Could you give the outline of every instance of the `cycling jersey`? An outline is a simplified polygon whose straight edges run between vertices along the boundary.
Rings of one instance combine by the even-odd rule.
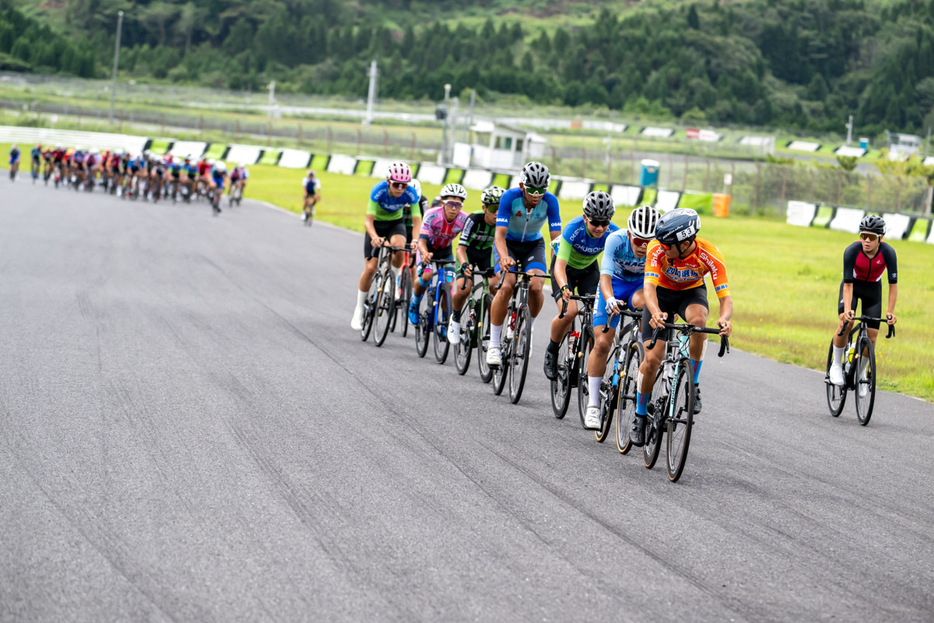
[[[558,251],[557,258],[567,261],[569,267],[576,269],[583,269],[597,261],[598,257],[604,250],[608,237],[611,233],[620,230],[617,225],[610,223],[609,227],[600,238],[593,238],[588,234],[583,216],[578,216],[570,221],[565,227],[560,238],[560,244]]]
[[[226,179],[226,173],[220,171],[216,169],[212,169],[211,173],[211,177],[214,183],[222,190]]]
[[[843,279],[844,283],[851,283],[855,281],[881,282],[883,272],[887,272],[888,284],[897,284],[897,259],[895,250],[885,242],[880,242],[879,248],[874,258],[869,258],[862,250],[862,243],[858,241],[851,244],[844,252],[844,266]]]
[[[444,208],[440,207],[429,210],[424,216],[422,223],[419,238],[427,241],[428,249],[433,252],[437,250],[450,248],[454,238],[464,229],[468,216],[461,210],[453,221],[448,221],[444,214]]]
[[[305,191],[308,195],[312,195],[316,194],[320,189],[320,181],[316,178],[310,178],[306,176],[302,181],[302,185]]]
[[[686,258],[669,260],[664,249],[657,240],[652,240],[648,246],[645,267],[645,283],[649,283],[672,290],[680,291],[704,286],[704,275],[710,272],[718,298],[722,298],[730,294],[724,259],[715,245],[702,238],[696,238],[696,248]]]
[[[610,275],[614,282],[637,282],[641,284],[644,281],[646,258],[637,258],[634,252],[626,229],[620,229],[608,237],[601,263],[601,274]]]
[[[495,236],[495,226],[488,225],[485,221],[485,211],[481,210],[470,214],[467,218],[458,244],[466,247],[467,249],[488,250],[493,247]]]
[[[41,159],[42,155],[42,151],[40,148],[36,147],[31,150],[31,157],[32,161],[37,162]]]
[[[543,238],[541,230],[547,221],[550,232],[561,232],[561,219],[558,200],[552,193],[546,192],[537,205],[531,209],[527,209],[524,203],[523,192],[520,188],[514,188],[505,192],[502,196],[497,214],[497,226],[507,226],[506,241],[527,242],[539,240]]]
[[[20,153],[19,149],[11,149],[10,152],[10,163],[11,165],[18,162],[20,157]]]
[[[403,218],[402,209],[408,203],[411,207],[411,213],[413,217],[421,217],[418,192],[409,184],[399,197],[394,197],[389,194],[389,182],[384,180],[374,185],[371,192],[370,199],[366,212],[367,215],[374,215],[376,221],[390,221]]]

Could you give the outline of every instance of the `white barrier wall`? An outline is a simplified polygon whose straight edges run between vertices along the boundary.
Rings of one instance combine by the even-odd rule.
[[[571,200],[575,199],[582,200],[587,194],[592,184],[588,181],[563,180],[559,192],[559,198],[563,200]]]
[[[264,148],[256,146],[244,145],[230,145],[229,150],[225,157],[225,161],[238,163],[243,162],[249,164],[255,164],[259,159]]]
[[[865,213],[861,210],[852,208],[837,208],[836,212],[829,225],[830,228],[835,230],[856,233],[859,231],[859,224]]]
[[[850,157],[855,157],[859,158],[863,156],[867,153],[866,149],[859,147],[845,146],[841,146],[835,150],[835,154],[839,156]]]
[[[371,177],[386,179],[388,174],[389,166],[396,160],[388,159],[376,159],[372,170]]]
[[[819,150],[821,146],[819,143],[803,141],[796,141],[789,142],[788,149],[797,151],[810,152],[815,152]]]
[[[278,165],[280,167],[301,169],[309,166],[312,158],[312,154],[306,151],[290,149],[283,149]]]
[[[907,235],[911,221],[910,217],[902,214],[882,214],[883,218],[886,224],[886,232],[885,237],[894,240],[903,238]]]
[[[817,212],[817,205],[813,203],[809,203],[797,201],[788,201],[786,219],[787,224],[799,226],[810,226]]]
[[[418,170],[418,178],[420,182],[424,184],[427,183],[439,185],[443,184],[446,174],[446,168],[440,166],[432,163],[422,163]]]
[[[636,186],[622,185],[613,185],[610,190],[610,194],[613,198],[616,205],[636,206],[641,193],[641,188]]]
[[[493,173],[489,171],[472,169],[468,169],[465,173],[462,185],[466,188],[473,190],[481,190],[486,188],[492,184]]]
[[[677,191],[673,191],[659,190],[658,192],[656,206],[660,212],[664,212],[676,208],[681,195],[681,193]]]
[[[356,165],[356,158],[352,156],[336,154],[330,157],[327,168],[327,172],[332,173],[338,173],[348,175],[352,175]]]
[[[172,146],[168,153],[175,157],[183,158],[190,155],[193,158],[197,159],[207,150],[208,144],[205,142],[183,141],[176,141]]]

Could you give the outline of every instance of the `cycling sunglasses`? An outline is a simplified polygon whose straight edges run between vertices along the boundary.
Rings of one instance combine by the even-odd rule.
[[[647,246],[651,240],[649,239],[640,238],[635,236],[631,236],[631,241],[633,246],[640,247]]]
[[[390,185],[395,189],[406,189],[408,185],[407,183],[399,182],[390,182]]]
[[[492,212],[497,212],[499,208],[499,203],[492,203],[488,204],[484,204],[484,207],[487,211]]]
[[[867,232],[860,233],[860,238],[865,241],[873,242],[875,241],[880,237],[876,234]]]
[[[539,188],[525,187],[524,190],[527,194],[534,196],[542,196],[547,192],[547,188]]]
[[[444,207],[451,208],[455,208],[461,209],[463,206],[463,202],[459,201],[452,200],[448,200],[443,202]]]
[[[610,220],[604,220],[588,218],[591,225],[595,227],[608,227],[610,223]]]

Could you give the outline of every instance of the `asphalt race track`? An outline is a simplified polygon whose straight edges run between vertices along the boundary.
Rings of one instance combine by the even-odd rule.
[[[362,260],[362,236],[318,223],[308,229],[293,215],[248,201],[214,219],[208,205],[151,204],[31,185],[24,176],[14,183],[0,178],[0,621],[460,620],[785,621],[795,620],[928,621],[934,620],[933,405],[880,391],[870,426],[859,427],[851,399],[839,420],[828,415],[821,374],[738,352],[717,360],[713,343],[703,370],[704,403],[681,482],[668,483],[662,459],[653,471],[642,467],[641,454],[619,455],[612,439],[601,445],[581,427],[573,404],[565,420],[554,419],[541,366],[553,306],[542,312],[524,397],[515,407],[480,381],[474,365],[466,377],[415,354],[414,340],[391,334],[380,350],[348,327]]]

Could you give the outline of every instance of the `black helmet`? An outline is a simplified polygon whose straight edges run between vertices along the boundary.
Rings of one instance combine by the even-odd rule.
[[[883,236],[886,231],[886,225],[884,220],[881,216],[875,215],[867,215],[862,218],[859,227],[860,232],[868,232]]]
[[[701,226],[699,215],[694,209],[679,208],[667,212],[659,218],[656,228],[655,237],[663,244],[670,246],[688,240],[693,240]]]

